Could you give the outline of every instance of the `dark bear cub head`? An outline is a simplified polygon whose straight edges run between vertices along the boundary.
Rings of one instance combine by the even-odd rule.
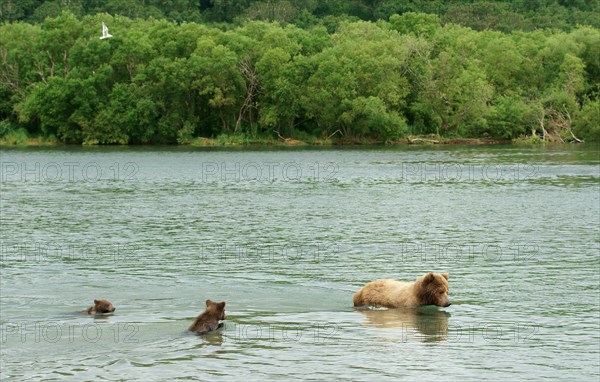
[[[220,302],[214,302],[209,299],[206,302],[206,308],[203,313],[198,316],[188,329],[189,330],[201,335],[219,328],[223,325],[218,322],[226,319],[225,310],[226,303],[224,301]]]
[[[448,295],[448,273],[441,274],[431,273],[431,272],[417,279],[417,293],[419,301],[419,305],[435,305],[443,307],[451,306]]]
[[[95,298],[94,302],[94,306],[92,306],[80,312],[80,313],[89,314],[97,314],[95,315],[102,314],[113,313],[116,309],[109,300],[96,300]]]
[[[207,298],[206,303],[206,311],[210,316],[215,318],[218,320],[226,320],[225,309],[226,302],[224,301],[218,303],[213,301]]]
[[[114,312],[116,308],[114,307],[110,301],[106,300],[94,300],[94,304],[93,311],[92,313],[99,314],[103,314],[110,313]]]

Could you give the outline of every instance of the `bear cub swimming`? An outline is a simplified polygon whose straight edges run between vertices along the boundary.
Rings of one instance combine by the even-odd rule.
[[[405,282],[387,279],[373,281],[365,285],[354,295],[353,302],[355,307],[364,306],[382,307],[389,308],[412,307],[427,305],[434,305],[446,307],[451,305],[448,296],[448,273],[441,274],[429,272],[425,275],[418,278],[413,282]]]
[[[113,313],[116,309],[109,300],[96,300],[95,298],[94,302],[94,306],[92,306],[87,309],[80,312],[80,313],[89,314],[102,314]]]
[[[206,301],[206,308],[204,312],[197,317],[187,330],[195,332],[200,335],[219,328],[220,327],[219,320],[226,320],[225,309],[226,302],[214,302],[208,298]]]

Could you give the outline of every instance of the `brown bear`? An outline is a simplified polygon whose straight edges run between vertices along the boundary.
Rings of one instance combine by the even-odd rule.
[[[418,278],[413,282],[404,282],[388,279],[372,281],[364,286],[354,295],[353,302],[355,307],[362,306],[369,306],[390,308],[409,307],[413,307],[425,305],[435,305],[443,307],[451,306],[448,296],[448,273],[440,274],[431,272]]]
[[[204,334],[210,331],[218,329],[220,327],[219,320],[226,320],[225,309],[226,302],[214,302],[209,299],[206,302],[206,308],[204,312],[198,316],[192,324],[187,330],[195,332],[198,334]]]
[[[85,310],[81,311],[81,313],[88,314],[102,314],[113,313],[116,309],[109,300],[94,300],[94,306],[92,306]]]

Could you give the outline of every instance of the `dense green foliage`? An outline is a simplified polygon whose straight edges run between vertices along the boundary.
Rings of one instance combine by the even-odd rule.
[[[326,17],[346,15],[360,19],[374,21],[380,19],[387,20],[391,15],[415,12],[437,14],[443,23],[455,23],[477,30],[491,29],[509,32],[516,29],[530,31],[535,29],[554,28],[569,30],[579,24],[600,27],[600,3],[596,0],[0,0],[0,21],[18,21],[41,22],[47,17],[58,17],[62,11],[69,11],[79,17],[103,12],[134,18],[164,18],[178,22],[240,22],[250,19],[257,20],[290,22],[297,25],[316,24]]]
[[[297,24],[254,20],[235,24],[179,23],[163,19],[117,16],[101,13],[81,17],[67,11],[38,25],[21,22],[0,25],[0,136],[18,131],[71,143],[106,144],[191,142],[195,137],[219,137],[224,135],[328,138],[394,140],[408,134],[437,134],[452,136],[510,138],[532,134],[560,139],[600,139],[599,85],[600,81],[600,30],[584,25],[569,31],[544,30],[512,32],[479,31],[443,21],[437,15],[408,12],[375,22],[361,21],[344,16],[315,18],[326,7],[343,7],[340,1],[316,2],[307,0],[285,2],[313,7],[313,12],[296,15]],[[258,2],[247,2],[173,0],[168,17],[177,20],[174,8],[191,18],[190,8],[198,8],[197,19],[227,20],[258,6]],[[114,4],[134,10],[140,1],[71,1],[55,2],[81,5],[80,13],[90,12],[100,4]],[[391,1],[354,1],[346,4],[362,5],[378,14],[391,6]],[[34,18],[40,1],[29,0],[20,17]],[[159,6],[165,1],[146,1],[145,12],[155,8],[156,18],[166,14]],[[100,24],[105,21],[114,37],[100,41]],[[230,10],[234,3],[248,6]],[[148,13],[136,13],[130,16],[154,16]]]

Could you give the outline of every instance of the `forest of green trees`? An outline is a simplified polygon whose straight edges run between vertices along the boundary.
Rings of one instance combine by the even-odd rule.
[[[388,20],[391,15],[412,12],[435,14],[439,16],[442,23],[459,24],[477,30],[491,29],[507,32],[517,29],[527,31],[550,28],[568,31],[579,25],[600,26],[600,3],[595,0],[387,0],[0,0],[0,21],[24,21],[41,23],[48,17],[58,17],[62,11],[69,11],[78,17],[104,12],[114,15],[121,15],[130,18],[163,18],[177,22],[210,22],[239,23],[250,19],[268,21],[278,21],[304,25],[317,23],[324,17],[347,16],[369,21]]]
[[[598,2],[542,0],[492,1],[292,0],[288,1],[176,0],[0,0],[0,140],[10,143],[33,137],[66,143],[109,144],[193,143],[205,138],[252,140],[260,137],[319,142],[393,142],[409,135],[435,134],[444,137],[478,137],[562,141],[600,140],[600,32]],[[100,40],[102,22],[106,23],[113,38]]]

